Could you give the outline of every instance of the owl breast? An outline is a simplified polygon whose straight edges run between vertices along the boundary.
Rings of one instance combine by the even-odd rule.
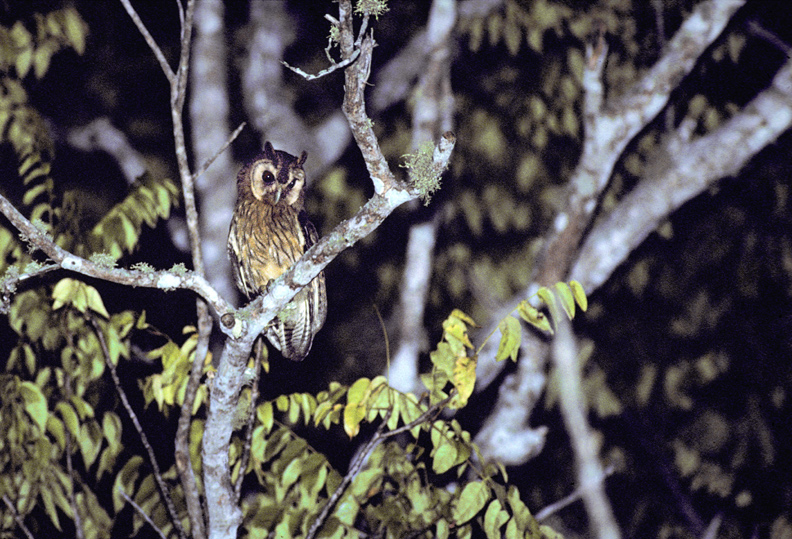
[[[245,217],[233,220],[229,236],[229,244],[237,246],[238,254],[230,250],[233,257],[237,259],[233,265],[238,286],[249,299],[263,292],[271,281],[278,277],[302,256],[305,240],[295,211],[289,206],[272,206],[251,200],[240,201],[237,211]]]

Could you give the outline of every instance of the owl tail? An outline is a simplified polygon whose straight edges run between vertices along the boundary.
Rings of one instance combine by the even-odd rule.
[[[266,335],[269,341],[280,350],[283,356],[294,361],[302,361],[311,349],[314,333],[313,329],[314,325],[311,307],[306,288],[297,295],[272,322],[267,328]]]

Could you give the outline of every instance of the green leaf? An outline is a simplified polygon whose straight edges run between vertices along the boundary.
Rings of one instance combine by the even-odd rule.
[[[474,389],[476,377],[476,373],[477,357],[461,356],[456,359],[453,371],[453,377],[452,382],[457,392],[449,403],[449,407],[455,409],[460,408],[465,406]]]
[[[563,282],[559,282],[554,285],[557,294],[561,301],[561,305],[567,316],[571,321],[574,317],[575,313],[575,301],[569,285]]]
[[[66,427],[71,434],[76,438],[79,434],[79,420],[77,414],[72,406],[66,402],[58,402],[55,407],[55,411],[57,411],[63,419]]]
[[[56,493],[54,488],[44,488],[39,491],[46,513],[49,517],[55,527],[60,531],[61,529],[58,516],[57,511],[53,497]]]
[[[34,68],[34,72],[37,79],[41,79],[46,73],[50,64],[52,56],[56,51],[52,46],[47,46],[46,44],[37,49],[33,57]]]
[[[474,518],[483,508],[490,496],[489,488],[481,480],[467,483],[458,499],[454,502],[452,513],[454,525],[458,526]]]
[[[30,67],[32,63],[33,55],[33,51],[31,47],[28,47],[20,52],[17,56],[15,66],[17,74],[20,79],[25,77],[29,71]]]
[[[83,23],[77,12],[74,8],[69,7],[63,10],[64,18],[64,28],[67,39],[74,49],[79,55],[83,55],[85,48],[85,43],[86,31]]]
[[[444,337],[451,342],[447,337],[452,337],[463,344],[466,348],[474,348],[467,334],[467,326],[462,318],[457,317],[454,313],[458,312],[466,316],[460,311],[455,310],[443,323]]]
[[[378,489],[383,479],[383,470],[379,468],[370,468],[360,472],[355,478],[351,487],[351,493],[358,499],[364,499],[368,497],[370,492],[374,489]]]
[[[530,304],[527,300],[522,300],[518,306],[517,310],[523,320],[537,328],[543,331],[546,331],[552,334],[553,330],[546,316],[541,312]]]
[[[436,539],[448,539],[450,530],[448,521],[442,518],[436,522],[436,528],[437,530],[435,535]]]
[[[289,405],[288,420],[290,424],[296,424],[299,420],[301,410],[301,406],[298,394],[290,394],[289,397]]]
[[[587,301],[587,297],[584,290],[582,286],[579,282],[572,280],[569,284],[570,287],[575,300],[583,312],[586,312],[588,304]]]
[[[268,401],[263,403],[257,407],[257,415],[259,420],[264,428],[264,433],[269,433],[271,430],[274,423],[274,412],[273,407],[271,402]]]
[[[433,456],[432,468],[435,473],[441,474],[446,472],[453,467],[456,462],[458,453],[456,448],[453,443],[445,442],[435,449]]]
[[[135,484],[139,476],[139,469],[143,462],[143,458],[138,455],[134,455],[123,467],[116,477],[112,491],[113,507],[116,514],[123,508],[126,503],[126,499],[122,496],[122,492],[131,498],[135,492]]]
[[[501,361],[507,358],[511,358],[511,360],[516,362],[521,342],[521,326],[519,321],[512,316],[508,316],[499,322],[499,327],[501,334],[501,338],[496,356],[496,361]]]
[[[560,317],[555,295],[553,294],[551,290],[546,287],[540,287],[536,294],[548,307],[554,328],[557,328],[557,324]]]
[[[46,431],[46,427],[49,414],[46,399],[38,386],[28,381],[22,381],[19,387],[19,391],[21,396],[24,401],[24,407],[26,412],[39,428],[42,434]]]
[[[333,514],[342,523],[349,527],[353,526],[358,514],[360,511],[360,505],[350,491],[350,494],[343,496]]]
[[[64,423],[54,415],[50,415],[47,422],[47,430],[55,440],[58,445],[59,449],[64,450],[66,445],[65,440],[65,430]]]
[[[287,411],[289,407],[289,399],[287,395],[281,395],[277,397],[275,403],[278,411],[283,412]]]
[[[107,412],[103,415],[102,424],[103,435],[114,452],[118,453],[120,451],[122,426],[119,416],[113,412]]]
[[[345,431],[350,438],[354,438],[359,433],[361,421],[365,418],[366,410],[363,405],[356,403],[348,404],[344,407],[343,425]]]
[[[85,313],[88,308],[109,319],[109,314],[106,309],[99,293],[95,288],[87,284],[77,280],[69,278],[64,278],[55,285],[52,294],[54,301],[53,306],[53,310],[57,310],[66,305],[70,305],[80,312]]]
[[[489,505],[485,514],[484,521],[484,530],[488,539],[500,539],[501,535],[500,528],[508,521],[509,517],[508,513],[503,509],[499,499],[494,499]]]
[[[76,395],[72,395],[70,402],[74,408],[77,412],[81,420],[84,420],[85,418],[94,417],[94,410],[89,403],[80,397]]]
[[[295,458],[288,464],[281,475],[280,480],[282,486],[287,488],[294,484],[298,480],[302,470],[302,462],[300,458]]]
[[[102,446],[103,434],[96,421],[92,420],[81,425],[79,438],[77,438],[83,459],[85,463],[86,467],[90,467],[94,462],[97,457]]]
[[[371,382],[368,378],[360,378],[354,382],[347,392],[347,402],[350,404],[356,404],[362,401],[368,392]]]
[[[538,524],[531,514],[530,511],[520,498],[519,491],[516,487],[511,486],[508,491],[507,498],[513,514],[513,520],[521,534],[528,530],[534,537],[538,532]]]

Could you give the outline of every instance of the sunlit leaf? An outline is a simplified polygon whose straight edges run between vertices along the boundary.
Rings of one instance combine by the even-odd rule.
[[[19,391],[24,401],[24,408],[27,413],[40,429],[41,433],[45,432],[49,413],[46,399],[38,386],[28,381],[22,381],[19,386]]]
[[[554,287],[561,303],[561,305],[567,316],[571,320],[574,318],[575,312],[575,301],[570,286],[563,282],[559,282],[554,285]]]
[[[494,499],[489,505],[485,514],[484,521],[484,530],[488,539],[500,539],[501,535],[500,528],[508,521],[509,517],[508,513],[503,509],[499,499]]]
[[[554,329],[557,325],[560,318],[560,315],[556,301],[556,298],[552,291],[546,287],[540,287],[536,295],[547,305],[552,321]]]
[[[537,328],[543,331],[546,331],[552,334],[553,330],[546,316],[541,312],[530,304],[527,300],[522,300],[518,306],[517,310],[523,320]]]
[[[455,502],[452,509],[453,521],[456,526],[463,524],[476,516],[483,508],[490,496],[489,488],[482,481],[474,481],[466,484],[459,497]]]
[[[521,342],[521,326],[519,321],[512,316],[508,316],[499,322],[499,329],[501,333],[501,338],[495,360],[500,361],[510,357],[512,361],[516,362]]]
[[[451,443],[443,443],[438,447],[437,447],[433,454],[432,468],[434,472],[440,474],[444,473],[452,468],[456,462],[457,456],[458,455],[456,447]]]
[[[582,286],[579,282],[574,280],[570,281],[569,285],[575,300],[578,305],[583,312],[586,312],[588,307],[587,298],[585,291]]]

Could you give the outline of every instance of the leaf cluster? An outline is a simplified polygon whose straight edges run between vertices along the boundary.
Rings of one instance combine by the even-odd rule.
[[[129,334],[142,321],[128,311],[109,316],[96,289],[80,281],[66,278],[55,284],[51,297],[44,296],[39,289],[25,291],[15,297],[9,315],[10,326],[20,338],[10,353],[4,371],[0,376],[0,421],[5,434],[0,446],[0,458],[4,472],[0,487],[0,494],[13,502],[16,514],[23,518],[40,505],[55,527],[62,530],[61,517],[75,520],[75,507],[88,537],[105,537],[112,527],[112,521],[92,485],[97,485],[104,475],[113,471],[123,450],[121,419],[106,402],[104,387],[107,362],[117,363],[120,358],[129,358]],[[3,513],[3,530],[14,527],[9,514]],[[95,325],[86,322],[90,317]]]

